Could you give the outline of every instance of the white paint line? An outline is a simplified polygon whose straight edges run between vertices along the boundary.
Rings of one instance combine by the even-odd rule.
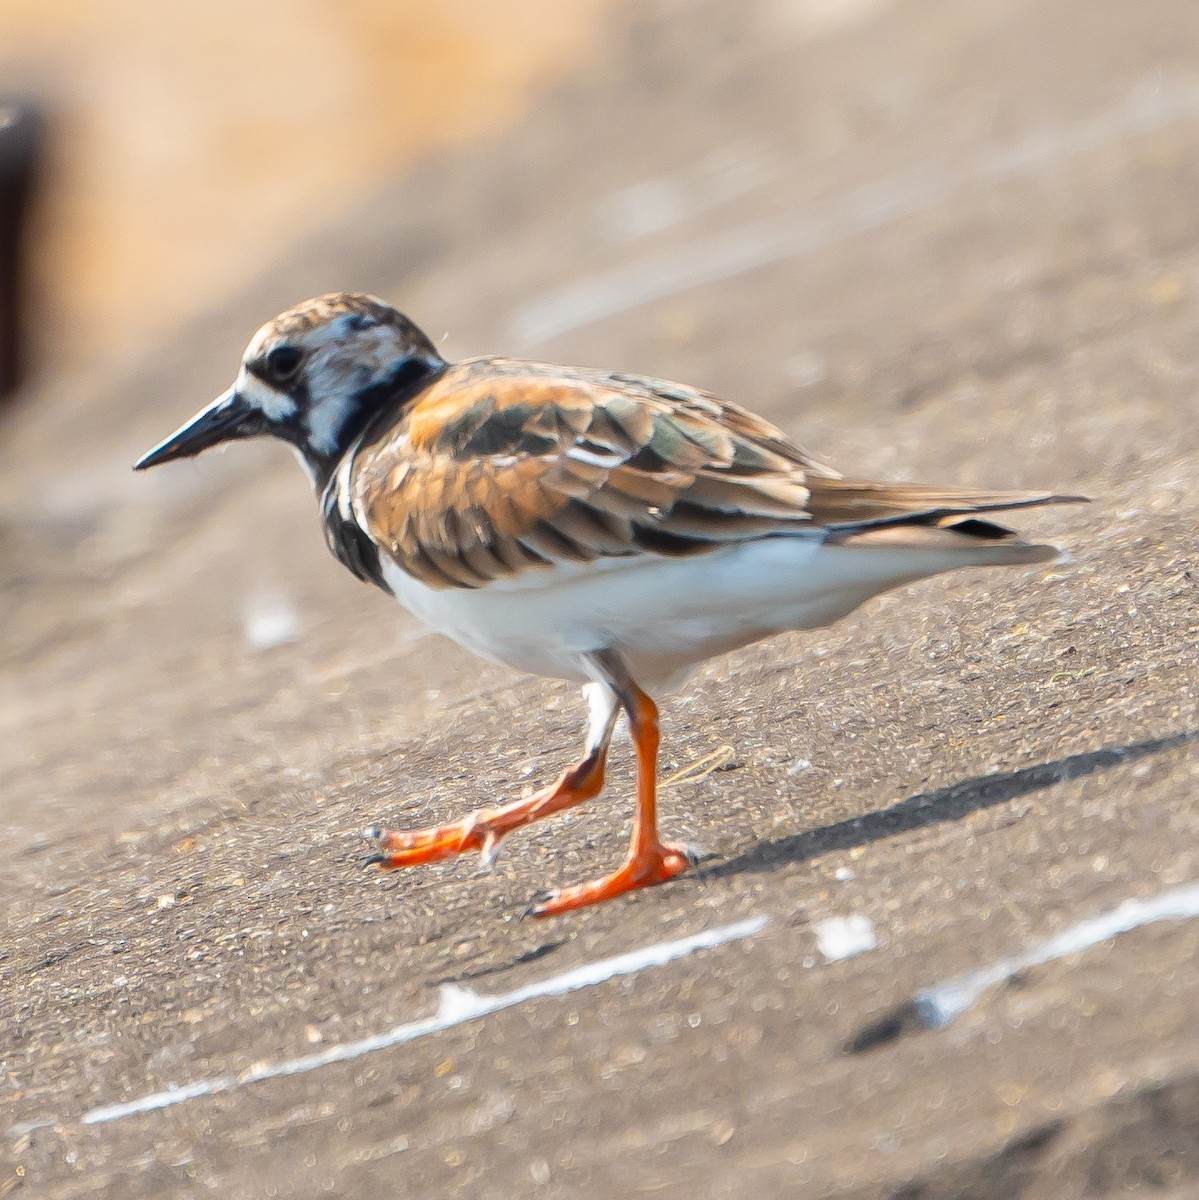
[[[1199,917],[1199,884],[1193,884],[1143,900],[1129,900],[1109,911],[1083,921],[1030,950],[920,992],[914,1000],[921,1023],[930,1028],[941,1028],[970,1008],[988,988],[1010,980],[1022,971],[1088,948],[1115,936],[1156,922],[1181,920]]]
[[[623,188],[600,201],[595,210],[597,222],[611,243],[633,242],[663,231],[714,208],[735,200],[777,178],[782,162],[764,145],[747,143],[718,149],[689,169],[675,176],[647,179]]]
[[[1072,127],[1042,129],[962,164],[924,166],[869,184],[798,217],[754,222],[691,242],[684,247],[559,287],[517,309],[509,325],[516,342],[527,347],[606,318],[692,288],[745,274],[780,261],[806,256],[848,238],[940,204],[970,186],[1021,177],[1126,137],[1142,135],[1199,115],[1199,85],[1147,82],[1135,88],[1125,101],[1098,116]]]
[[[442,986],[437,1013],[432,1016],[395,1027],[382,1033],[288,1060],[254,1065],[241,1073],[214,1077],[183,1086],[173,1086],[131,1101],[96,1107],[83,1114],[82,1120],[85,1125],[101,1124],[175,1105],[191,1099],[228,1091],[261,1081],[305,1073],[418,1039],[541,997],[558,996],[667,963],[705,949],[754,936],[766,926],[769,918],[760,916],[671,941],[659,943],[592,963],[502,994],[485,997],[453,985]]]

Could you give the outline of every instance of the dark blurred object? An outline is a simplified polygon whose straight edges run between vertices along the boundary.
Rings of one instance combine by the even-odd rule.
[[[24,367],[23,308],[24,281],[23,256],[25,227],[32,200],[44,133],[44,123],[40,112],[29,102],[0,99],[0,400],[6,398],[20,383]]]

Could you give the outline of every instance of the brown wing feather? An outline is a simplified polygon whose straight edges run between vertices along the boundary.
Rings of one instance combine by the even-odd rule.
[[[827,479],[809,480],[811,494],[808,506],[816,523],[830,527],[860,527],[888,522],[921,521],[929,524],[945,517],[1047,504],[1082,502],[1084,497],[1029,491],[979,492],[907,483],[883,483],[845,478]]]
[[[790,442],[781,431],[753,414],[692,388],[639,377],[489,359],[462,363],[441,375],[394,428],[358,453],[351,485],[354,506],[377,544],[407,572],[435,587],[476,587],[547,563],[647,554],[699,554],[733,542],[785,533],[867,527],[904,520],[931,524],[951,515],[1050,501],[1046,493],[972,493],[843,479]]]

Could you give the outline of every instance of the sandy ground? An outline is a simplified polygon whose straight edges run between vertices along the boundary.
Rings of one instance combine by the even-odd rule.
[[[0,812],[5,933],[0,951],[0,1196],[635,1195],[976,1198],[1199,1195],[1199,922],[1163,920],[1036,965],[1036,947],[1132,900],[1149,901],[1199,880],[1194,540],[1199,335],[1199,11],[1190,0],[1100,0],[729,5],[678,0],[611,27],[596,71],[548,96],[517,128],[400,178],[113,384],[42,391],[8,418],[0,454]],[[395,298],[454,354],[497,351],[638,370],[696,382],[763,411],[836,466],[891,477],[1087,491],[1093,506],[1031,514],[1026,524],[1074,555],[1046,573],[961,575],[886,597],[832,630],[779,640],[707,666],[666,709],[665,771],[731,746],[722,770],[664,792],[665,829],[712,852],[702,873],[552,924],[520,919],[531,893],[608,868],[621,855],[630,808],[627,754],[602,802],[509,841],[491,874],[473,859],[388,877],[360,870],[357,830],[377,820],[408,825],[506,798],[559,770],[580,740],[583,706],[570,688],[511,676],[428,636],[327,558],[305,483],[278,446],[252,447],[136,478],[127,463],[226,385],[250,330],[296,298],[347,285]],[[531,988],[524,1002],[331,1065],[255,1080],[276,1066],[472,1003],[447,983],[487,998]],[[563,995],[536,995],[586,964],[755,918],[757,934]],[[910,1001],[943,981],[1027,956],[943,1028],[923,1029]],[[215,1078],[224,1090],[124,1118],[105,1107]],[[874,947],[833,962],[827,921],[872,932]]]

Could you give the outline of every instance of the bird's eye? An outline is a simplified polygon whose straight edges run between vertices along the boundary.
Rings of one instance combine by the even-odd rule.
[[[303,352],[297,347],[290,345],[282,345],[271,350],[266,359],[266,370],[271,382],[280,384],[285,383],[293,377],[298,369],[303,359]]]

